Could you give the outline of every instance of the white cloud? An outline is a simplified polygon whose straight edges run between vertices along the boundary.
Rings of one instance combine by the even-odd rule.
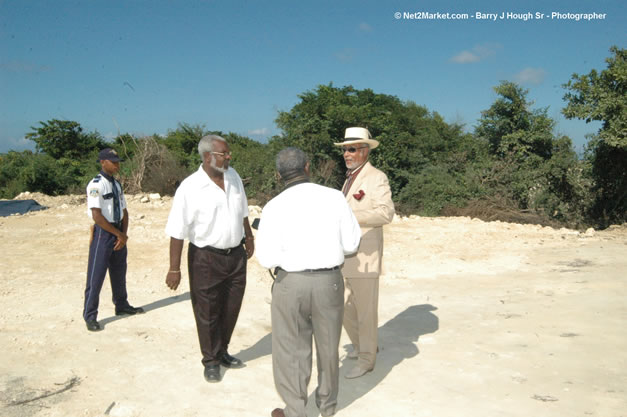
[[[103,134],[103,136],[107,141],[111,141],[117,137],[118,135],[116,133],[112,132],[107,132],[109,133]]]
[[[359,30],[365,32],[372,32],[373,29],[372,28],[370,25],[364,22],[363,22],[359,24]]]
[[[467,63],[478,62],[480,59],[480,57],[473,53],[468,51],[464,51],[451,58],[451,61],[457,63],[463,64]]]
[[[353,50],[349,49],[344,49],[333,54],[340,62],[346,63],[352,61],[353,57]]]
[[[541,68],[529,68],[524,69],[514,76],[514,81],[521,84],[535,84],[533,85],[541,84],[544,80],[546,75],[546,71]]]
[[[265,128],[262,128],[250,130],[246,133],[249,135],[267,135],[271,132],[270,131],[269,129],[264,127]]]
[[[495,43],[485,43],[487,44],[476,45],[470,50],[465,50],[457,54],[450,59],[450,61],[456,63],[460,64],[464,64],[478,62],[496,54],[498,50],[502,49],[502,45]]]
[[[4,153],[11,150],[16,151],[31,150],[35,150],[35,143],[32,141],[23,137],[20,138],[10,137],[0,139],[0,153]]]

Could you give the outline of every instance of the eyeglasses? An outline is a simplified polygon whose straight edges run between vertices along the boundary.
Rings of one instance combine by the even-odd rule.
[[[218,155],[224,158],[228,156],[231,156],[231,152],[213,152],[212,150],[211,154]]]
[[[366,148],[368,146],[362,146],[360,147],[343,147],[343,152],[355,153],[358,149]]]

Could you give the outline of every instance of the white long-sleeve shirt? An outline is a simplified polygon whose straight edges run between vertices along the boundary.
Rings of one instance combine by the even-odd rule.
[[[341,192],[330,188],[310,183],[305,183],[291,186],[266,204],[263,210],[256,240],[256,255],[260,264],[267,268],[280,267],[289,272],[313,269],[331,268],[343,264],[345,255],[355,252],[359,246],[361,231],[357,221]]]

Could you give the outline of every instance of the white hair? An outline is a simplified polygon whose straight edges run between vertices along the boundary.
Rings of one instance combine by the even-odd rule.
[[[198,146],[198,152],[202,159],[204,157],[204,153],[212,152],[214,148],[214,142],[219,141],[227,143],[225,139],[217,135],[206,135],[200,139]]]

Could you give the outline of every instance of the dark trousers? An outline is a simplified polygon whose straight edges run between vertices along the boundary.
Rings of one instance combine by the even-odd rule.
[[[247,255],[242,245],[228,254],[219,254],[206,249],[199,248],[190,243],[188,251],[188,270],[190,285],[191,300],[196,323],[203,365],[214,365],[219,363],[221,357],[227,350],[240,311],[246,284]]]
[[[113,303],[118,308],[128,306],[126,284],[127,258],[127,247],[125,246],[120,250],[114,252],[113,248],[117,239],[116,236],[95,225],[89,251],[87,278],[85,293],[83,316],[85,320],[97,320],[99,301],[99,296],[108,269],[111,284]]]

